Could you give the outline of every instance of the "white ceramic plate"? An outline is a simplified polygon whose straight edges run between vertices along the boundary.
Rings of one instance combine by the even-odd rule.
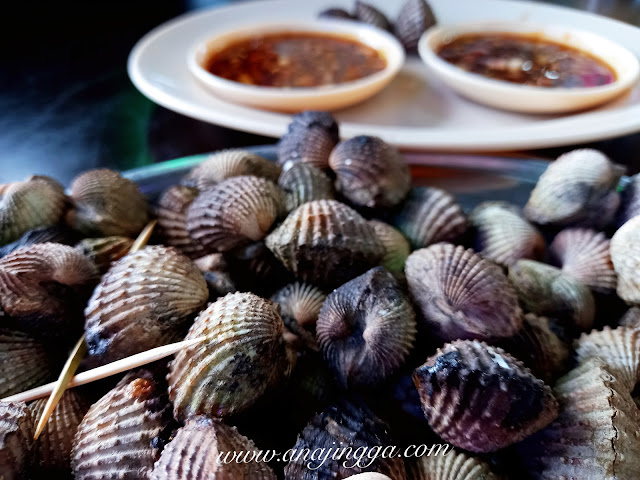
[[[336,112],[343,137],[365,134],[379,136],[389,142],[406,149],[456,151],[501,151],[566,145],[603,139],[640,131],[640,86],[636,86],[629,94],[594,110],[567,115],[528,115],[497,110],[474,103],[459,96],[431,74],[417,56],[408,58],[401,72],[387,88],[362,104]],[[260,110],[227,102],[213,95],[190,74],[187,67],[187,54],[193,44],[208,34],[257,21],[284,21],[315,18],[318,12],[330,6],[339,6],[350,9],[355,0],[262,0],[255,2],[247,2],[222,8],[192,12],[158,27],[141,39],[131,52],[128,65],[129,75],[138,89],[158,104],[187,116],[236,129],[276,137],[284,133],[290,120],[290,115]],[[514,0],[430,0],[431,4],[440,23],[446,25],[475,21],[525,21],[542,24],[549,23],[569,25],[591,31],[623,45],[640,57],[640,29],[611,19],[565,8]],[[402,0],[368,0],[394,19]]]

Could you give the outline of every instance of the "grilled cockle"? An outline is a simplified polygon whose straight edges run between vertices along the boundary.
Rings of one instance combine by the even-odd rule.
[[[0,329],[0,373],[0,399],[29,389],[45,382],[51,376],[50,361],[47,355],[44,345],[25,334],[20,332],[6,329]]]
[[[408,460],[408,472],[413,480],[499,480],[500,476],[493,473],[489,463],[479,457],[475,457],[446,445],[442,445],[439,449],[434,449],[434,454],[427,450],[428,454],[415,459]]]
[[[154,209],[154,212],[157,219],[157,232],[164,245],[176,247],[186,255],[193,259],[201,257],[207,253],[202,245],[190,237],[189,233],[186,226],[187,218],[187,211],[189,207],[198,194],[198,189],[180,185],[174,185],[165,190],[160,197]]]
[[[373,387],[384,381],[400,367],[410,352],[416,337],[416,327],[415,314],[410,302],[392,275],[381,267],[377,267],[348,282],[329,294],[322,307],[317,322],[317,336],[325,358],[331,367],[340,384],[345,388],[360,387]]]
[[[625,187],[621,194],[621,204],[616,217],[616,225],[619,227],[635,216],[640,215],[640,174],[637,174],[630,177],[629,182]]]
[[[164,449],[150,476],[151,480],[213,480],[218,479],[276,480],[276,476],[266,463],[261,461],[260,453],[251,440],[240,434],[235,427],[228,426],[220,421],[201,416],[188,419],[185,426],[179,429]]]
[[[431,9],[426,0],[405,0],[396,19],[394,26],[394,33],[398,38],[407,50],[415,49],[422,34],[429,28],[436,24],[436,19]]]
[[[339,126],[329,112],[305,111],[294,116],[288,130],[281,138],[278,143],[278,161],[286,170],[296,162],[309,163],[319,169],[324,170],[328,168],[329,155],[339,140]]]
[[[429,332],[445,342],[459,338],[487,340],[509,337],[517,333],[522,326],[522,313],[519,306],[516,292],[501,269],[494,263],[469,249],[447,243],[439,243],[426,248],[414,251],[407,259],[405,269],[409,290],[422,314],[423,321]]]
[[[390,30],[391,25],[388,19],[381,11],[369,4],[360,0],[355,0],[354,17],[358,20],[384,30]]]
[[[38,461],[37,469],[43,476],[54,474],[56,478],[71,478],[71,452],[74,438],[80,423],[89,409],[89,404],[74,388],[65,391],[42,432],[34,444]],[[48,399],[44,398],[35,401],[30,406],[32,413],[33,427],[34,431],[41,417]]]
[[[111,391],[91,406],[79,425],[73,442],[72,457],[72,467],[75,480],[117,479],[122,480],[140,480],[149,479],[155,462],[159,459],[162,447],[168,438],[174,425],[171,416],[171,406],[166,395],[166,386],[158,374],[145,369],[129,372]]]
[[[453,196],[441,189],[429,187],[423,188],[414,188],[394,221],[394,225],[408,238],[413,248],[422,248],[438,242],[458,242],[467,229],[467,220],[462,209]]]
[[[426,363],[415,370],[413,378],[420,395],[424,413],[432,429],[446,441],[457,447],[473,452],[492,452],[516,443],[548,425],[557,416],[558,406],[550,388],[537,378],[518,360],[499,348],[490,346],[482,342],[467,340],[458,340],[441,347]]]
[[[219,299],[199,314],[185,339],[206,338],[203,342],[181,350],[171,363],[168,377],[170,397],[173,403],[175,418],[182,420],[198,414],[225,417],[245,410],[253,404],[265,393],[290,374],[295,363],[295,353],[284,340],[285,329],[276,304],[251,293],[233,293]]]
[[[376,472],[384,474],[395,480],[406,480],[406,471],[402,458],[392,456],[385,458],[379,457],[372,459],[365,456],[366,460],[358,463],[352,452],[365,450],[370,452],[373,448],[379,451],[394,444],[388,433],[388,426],[381,420],[362,402],[355,399],[343,399],[331,405],[313,417],[300,434],[294,447],[294,451],[299,452],[307,449],[312,452],[318,449],[323,449],[322,461],[318,456],[305,458],[302,454],[292,456],[285,468],[285,480],[310,480],[325,479],[340,480],[362,472]],[[345,456],[350,452],[350,457]]]
[[[39,336],[56,335],[70,335],[79,328],[82,322],[82,309],[88,293],[98,279],[98,270],[90,260],[72,247],[54,243],[42,243],[18,249],[0,260],[0,307],[11,319],[11,326],[23,330],[27,330]]]
[[[2,401],[0,405],[0,480],[21,480],[26,478],[33,459],[33,435],[32,418],[29,408],[22,402],[6,402]]]
[[[366,136],[357,136],[341,142],[333,149],[329,158],[329,165],[336,176],[336,188],[349,202],[357,207],[377,209],[393,207],[402,201],[408,193],[411,187],[411,177],[408,165],[395,147],[388,144],[378,137]]]
[[[308,201],[324,199],[331,199],[335,198],[333,183],[326,173],[309,163],[295,163],[279,177],[278,184],[284,192],[285,196],[285,204],[288,212],[292,211]]]
[[[19,248],[26,247],[36,244],[43,243],[58,243],[66,245],[74,245],[80,238],[79,233],[64,225],[55,225],[46,227],[38,227],[25,233],[18,239],[10,243],[0,247],[0,258],[5,256]]]
[[[52,178],[36,175],[28,178],[24,181],[15,182],[0,186],[0,246],[16,240],[28,231],[38,227],[55,225],[61,220],[68,206],[68,202],[62,186]]]
[[[381,263],[386,269],[392,273],[398,273],[403,272],[405,263],[411,251],[409,243],[402,233],[387,223],[377,220],[370,220],[369,223],[374,229],[385,249],[385,253]]]
[[[524,218],[519,208],[506,202],[483,202],[470,213],[469,220],[475,231],[475,249],[484,256],[502,265],[507,266],[511,265],[521,258],[534,259],[539,259],[543,257],[545,248],[545,241],[540,232]]]
[[[611,239],[610,248],[610,253],[614,268],[618,278],[617,294],[630,305],[640,305],[640,216],[635,216],[618,229]]]
[[[567,274],[596,291],[603,293],[610,293],[616,290],[617,280],[610,254],[610,240],[602,233],[591,229],[577,228],[570,228],[560,232],[549,246],[549,252],[554,264],[561,268],[563,272]]]
[[[207,300],[209,295],[207,284],[201,272],[191,260],[174,248],[157,245],[147,247],[127,255],[113,265],[96,288],[85,310],[85,332],[89,353],[103,363],[109,362],[177,340],[184,334],[190,316],[200,310]]]
[[[205,160],[192,169],[183,181],[184,184],[195,187],[201,190],[210,188],[223,181],[229,178],[239,176],[255,176],[265,178],[273,182],[277,182],[280,175],[281,169],[279,165],[251,152],[240,149],[230,149],[218,152],[211,155]]]
[[[287,216],[283,223],[267,236],[266,245],[283,264],[289,270],[300,280],[325,288],[334,288],[378,265],[384,255],[384,248],[371,225],[353,209],[344,204],[334,200],[318,200],[305,203]]]
[[[115,236],[110,237],[90,238],[85,238],[75,245],[75,248],[90,259],[98,268],[103,275],[110,267],[112,263],[118,260],[127,254],[133,244],[133,239],[127,237]]]
[[[230,178],[207,190],[201,192],[187,209],[187,230],[192,238],[203,245],[208,252],[225,252],[261,240],[267,234],[278,217],[285,212],[284,195],[281,189],[271,181],[255,176],[241,176]]]
[[[611,162],[603,153],[592,149],[577,149],[562,155],[549,165],[538,181],[524,209],[525,216],[534,223],[556,227],[580,226],[598,228],[604,228],[612,221],[620,202],[620,197],[616,189],[619,179],[624,172],[624,168]]]
[[[123,177],[117,172],[107,169],[96,169],[87,171],[76,177],[71,186],[71,196],[74,205],[67,215],[67,223],[75,229],[89,236],[118,236],[135,237],[145,226],[149,219],[147,200],[140,191],[136,183]]]

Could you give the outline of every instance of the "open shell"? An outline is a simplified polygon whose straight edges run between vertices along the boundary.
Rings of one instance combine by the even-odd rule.
[[[494,263],[463,247],[445,243],[439,243],[424,249],[416,250],[408,257],[405,269],[409,290],[422,314],[423,319],[430,332],[445,341],[461,338],[494,339],[513,336],[522,326],[522,313],[518,304],[517,294],[500,268]]]
[[[498,480],[501,478],[492,472],[490,464],[478,457],[472,456],[464,452],[454,449],[447,445],[436,445],[432,446],[432,450],[426,450],[429,454],[421,456],[408,462],[408,469],[413,480]]]
[[[457,447],[474,452],[492,452],[516,443],[546,426],[556,417],[558,406],[548,386],[538,379],[519,361],[499,348],[493,347],[477,341],[459,340],[444,346],[422,366],[415,370],[413,378],[419,392],[425,415],[432,429],[446,441]]]
[[[288,130],[281,138],[278,143],[278,161],[286,170],[296,162],[309,163],[319,169],[323,170],[328,168],[329,155],[339,140],[339,130],[335,119],[327,112],[306,111],[294,116]]]
[[[32,417],[29,409],[24,403],[16,402],[0,402],[0,478],[4,480],[21,480],[26,478],[33,458],[33,434]]]
[[[312,200],[329,199],[333,199],[335,195],[333,185],[331,179],[321,170],[309,163],[296,163],[281,175],[278,184],[283,189],[285,196],[285,204],[288,212],[293,211],[301,205]]]
[[[402,6],[394,24],[394,32],[403,45],[408,50],[415,49],[422,34],[436,23],[435,17],[431,9],[425,0],[406,0]]]
[[[610,253],[614,268],[618,278],[617,294],[628,303],[634,305],[640,305],[640,276],[638,272],[640,268],[640,216],[636,216],[627,222],[613,235],[610,245]]]
[[[390,22],[384,14],[376,8],[369,4],[360,0],[356,0],[355,4],[354,15],[357,20],[385,30],[390,30],[391,26]]]
[[[377,220],[370,220],[369,222],[373,227],[377,235],[385,249],[385,254],[381,263],[387,270],[393,273],[403,272],[405,263],[411,251],[409,243],[402,233],[387,223]]]
[[[51,375],[50,362],[43,344],[23,333],[4,329],[0,329],[0,370],[2,374],[0,378],[0,399],[21,392],[46,382]]]
[[[133,240],[127,237],[115,236],[110,237],[88,238],[82,240],[74,246],[75,248],[90,259],[99,269],[101,273],[105,273],[110,267],[112,263],[118,260],[127,254],[133,244]]]

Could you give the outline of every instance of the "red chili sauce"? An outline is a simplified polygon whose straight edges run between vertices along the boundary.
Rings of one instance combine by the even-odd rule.
[[[541,35],[493,34],[467,34],[458,37],[440,47],[437,53],[440,57],[462,69],[493,79],[534,86],[571,88],[578,87],[592,87],[610,84],[616,80],[616,75],[612,68],[601,60],[584,51],[545,39]]]
[[[383,70],[386,66],[386,61],[377,50],[347,37],[317,33],[291,33],[268,34],[238,41],[211,55],[205,63],[205,68],[211,73],[226,79],[246,84],[273,87],[312,87],[350,82]]]

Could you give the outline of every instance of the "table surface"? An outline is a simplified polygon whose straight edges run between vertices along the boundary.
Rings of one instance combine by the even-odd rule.
[[[0,183],[21,179],[32,173],[48,174],[67,185],[80,171],[101,166],[123,170],[188,155],[232,147],[274,143],[274,139],[232,130],[198,121],[157,106],[134,88],[126,73],[127,56],[136,41],[155,26],[186,11],[230,3],[230,0],[131,0],[127,2],[100,0],[85,2],[63,1],[11,2],[11,8],[3,5],[0,58]],[[555,0],[550,2],[599,13],[640,26],[640,0]],[[605,151],[613,160],[628,165],[630,173],[640,172],[640,133],[588,145]],[[565,147],[524,153],[549,159],[576,146]]]

